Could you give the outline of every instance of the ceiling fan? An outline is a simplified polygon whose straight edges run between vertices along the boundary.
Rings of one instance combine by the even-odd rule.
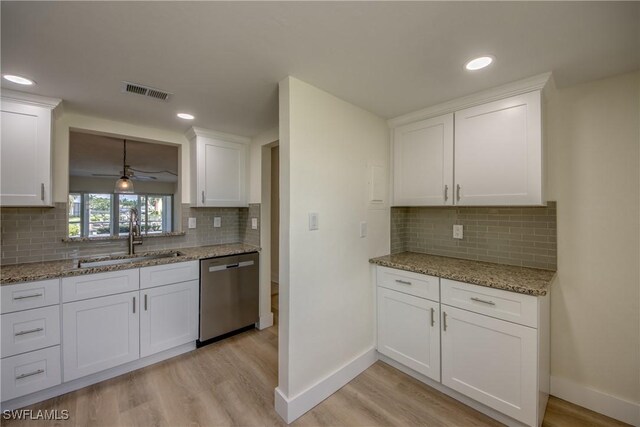
[[[132,167],[126,163],[126,139],[124,140],[123,157],[123,170],[121,170],[119,174],[110,174],[92,173],[91,175],[95,177],[112,178],[120,178],[119,181],[123,180],[148,181],[153,181],[158,179],[157,177],[150,175],[135,175],[136,172],[143,174],[159,174],[164,173],[172,175],[177,177],[177,174],[168,170],[152,171],[148,171],[137,169]]]

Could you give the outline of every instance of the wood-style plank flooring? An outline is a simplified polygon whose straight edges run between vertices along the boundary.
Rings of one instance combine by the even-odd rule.
[[[66,421],[1,421],[4,426],[97,426],[286,426],[273,409],[274,389],[277,385],[277,326],[262,331],[253,330],[166,361],[32,406],[28,409],[68,410],[71,418]],[[499,423],[381,362],[377,362],[350,383],[292,424],[296,427],[317,426],[495,426]],[[551,397],[544,423],[546,427],[567,426],[618,426],[624,424],[561,400]],[[278,294],[271,297],[276,319]]]

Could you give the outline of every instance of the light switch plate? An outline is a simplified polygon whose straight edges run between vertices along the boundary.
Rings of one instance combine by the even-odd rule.
[[[214,227],[217,228],[221,227],[221,217],[214,217]]]
[[[311,231],[320,229],[319,228],[319,222],[318,213],[309,213],[309,230]]]
[[[257,229],[258,227],[258,219],[256,218],[251,218],[251,225],[252,229]]]
[[[463,225],[453,225],[453,238],[456,239],[463,239]]]
[[[191,229],[195,229],[196,227],[196,219],[195,217],[192,217],[188,218],[188,228]]]

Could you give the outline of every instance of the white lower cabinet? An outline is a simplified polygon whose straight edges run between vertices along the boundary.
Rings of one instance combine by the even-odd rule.
[[[537,426],[542,424],[549,391],[549,295],[536,297],[439,278],[439,289],[435,289],[434,277],[377,266],[376,271],[377,293],[377,352],[423,375],[415,377],[426,382],[425,376],[444,385],[443,391],[451,390],[451,395],[456,397],[455,391],[491,409],[486,413],[499,418],[496,411],[511,418],[507,424]],[[431,291],[427,294],[416,284],[429,282]],[[407,285],[400,289],[396,282]],[[423,295],[430,295],[432,299],[426,299]]]
[[[139,291],[125,293],[63,304],[63,343],[64,381],[68,381],[138,359],[140,355],[139,342],[139,324],[140,320],[139,301]]]
[[[199,284],[198,279],[186,282],[141,290],[140,335],[140,356],[145,357],[196,340],[198,336],[198,318]]]
[[[39,350],[2,359],[1,394],[2,401],[13,399],[22,396],[57,385],[61,383],[60,345]]]
[[[443,330],[442,335],[442,383],[446,386],[528,425],[536,425],[537,405],[537,333],[535,329],[456,308],[442,305]]]
[[[437,381],[440,381],[440,346],[439,303],[381,287],[378,290],[378,351],[383,354],[411,368],[416,371]]]

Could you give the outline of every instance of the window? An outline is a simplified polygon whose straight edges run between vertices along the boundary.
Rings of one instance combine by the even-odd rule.
[[[138,209],[142,233],[147,235],[164,233],[172,231],[172,216],[173,196],[164,194],[110,194],[88,193],[71,193],[69,197],[69,237],[127,236],[129,232],[129,226],[130,208]]]

